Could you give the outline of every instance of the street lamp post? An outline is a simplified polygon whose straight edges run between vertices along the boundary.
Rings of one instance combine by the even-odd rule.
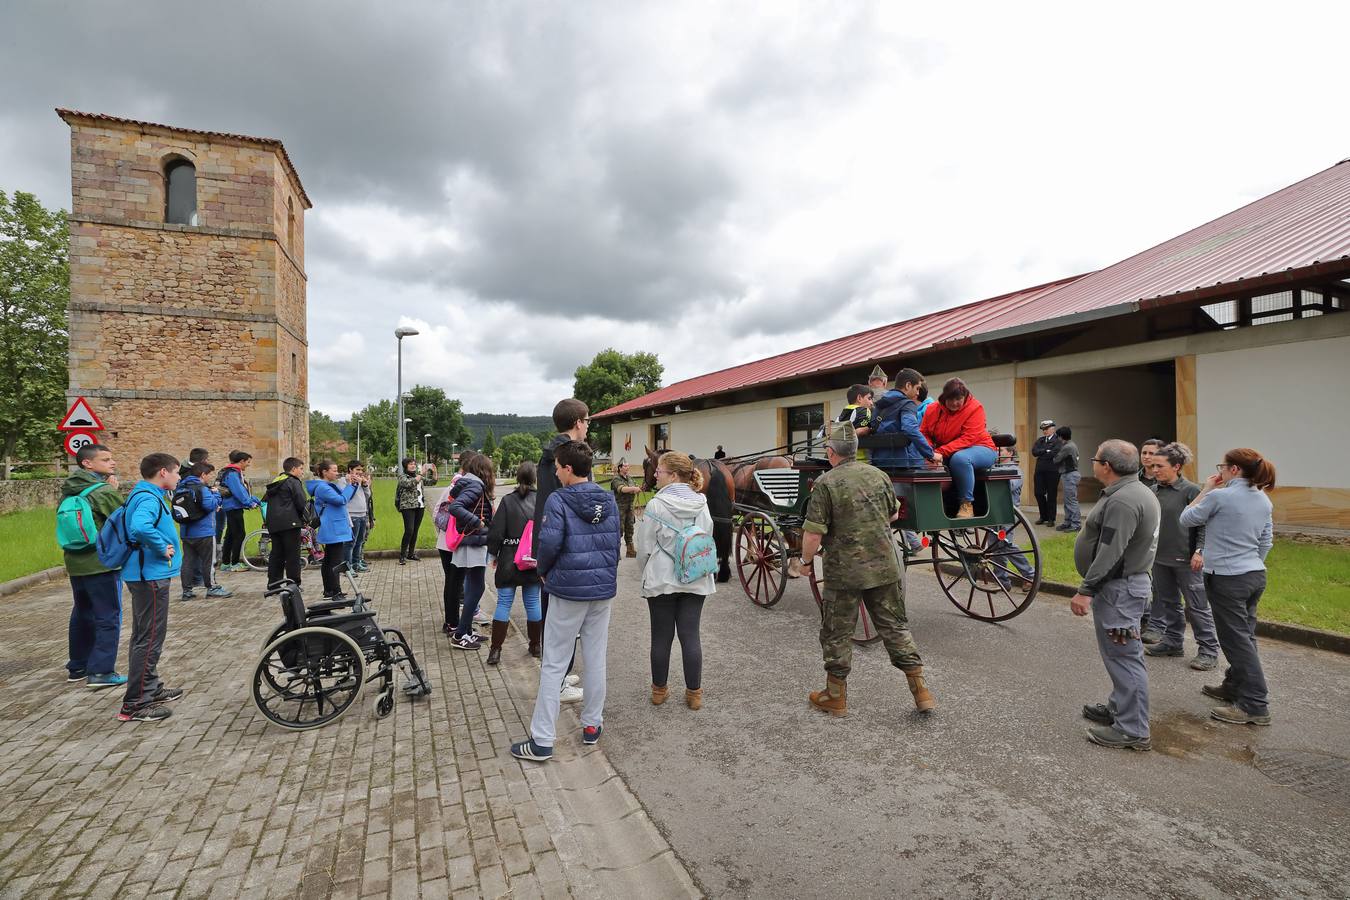
[[[402,339],[419,334],[418,330],[407,326],[398,327],[394,332],[397,339],[398,347],[397,380],[398,395],[397,412],[399,420],[398,451],[398,457],[400,461],[405,457],[406,446],[404,426],[405,422],[404,415],[404,397],[402,389],[401,369],[402,355]]]
[[[400,424],[400,437],[401,443],[404,447],[404,451],[400,452],[399,460],[398,464],[401,472],[403,463],[404,455],[406,451],[406,426],[413,421],[411,418],[404,418]]]
[[[429,440],[432,434],[427,432],[424,436],[424,465],[430,465],[429,452]]]
[[[353,419],[356,425],[356,459],[361,460],[360,445],[360,420],[354,414]]]

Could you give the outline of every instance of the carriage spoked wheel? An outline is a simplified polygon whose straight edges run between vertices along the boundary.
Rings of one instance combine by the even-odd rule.
[[[344,633],[327,627],[305,627],[286,633],[265,648],[255,668],[252,690],[255,705],[269,721],[284,728],[300,730],[322,726],[339,718],[355,703],[365,681],[366,667],[364,655],[356,643]]]
[[[863,645],[871,644],[880,639],[872,621],[871,616],[864,604],[859,603],[858,610],[858,616],[852,639],[856,644]],[[817,554],[813,560],[809,575],[809,581],[813,595],[818,606],[823,611],[823,593],[826,587],[823,572],[823,559],[822,554]]]
[[[1036,535],[1020,510],[1014,510],[1015,521],[1010,525],[972,527],[933,532],[930,536],[935,574],[943,592],[956,607],[970,617],[990,622],[1000,622],[1017,616],[1030,605],[1041,582],[1042,560]]]
[[[788,544],[782,531],[769,516],[758,512],[747,512],[742,517],[736,530],[735,547],[735,558],[738,576],[747,596],[757,605],[767,608],[777,603],[783,595],[787,580]]]

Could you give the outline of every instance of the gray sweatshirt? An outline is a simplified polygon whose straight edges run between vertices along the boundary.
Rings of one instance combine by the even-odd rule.
[[[1205,537],[1205,527],[1185,527],[1180,522],[1181,513],[1198,495],[1201,489],[1199,485],[1180,476],[1170,485],[1157,481],[1152,487],[1159,503],[1161,516],[1159,540],[1156,557],[1156,564],[1170,566],[1187,565],[1194,552],[1203,552]]]
[[[1085,521],[1074,545],[1074,560],[1077,571],[1083,579],[1078,592],[1093,597],[1105,582],[1134,575],[1151,573],[1158,544],[1160,513],[1158,501],[1150,489],[1139,483],[1137,476],[1132,474],[1121,477],[1105,489],[1102,496]]]
[[[1210,491],[1193,506],[1188,507],[1180,516],[1181,524],[1189,527],[1206,526],[1206,538],[1203,569],[1207,573],[1222,575],[1238,575],[1265,569],[1265,559],[1273,543],[1272,504],[1266,493],[1252,488],[1247,479],[1235,477],[1223,488]]]
[[[1074,440],[1063,441],[1062,445],[1053,455],[1053,460],[1061,474],[1078,471],[1079,465],[1079,451]]]

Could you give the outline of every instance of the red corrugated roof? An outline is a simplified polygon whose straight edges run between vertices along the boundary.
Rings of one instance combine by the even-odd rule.
[[[608,417],[726,392],[925,351],[945,343],[997,338],[1001,332],[1034,330],[1035,326],[1051,327],[1057,319],[1094,314],[1109,315],[1127,313],[1149,303],[1183,298],[1187,294],[1322,264],[1350,260],[1350,159],[1188,232],[1102,270],[945,310],[682,381],[594,415]]]
[[[296,170],[282,142],[278,139],[179,127],[99,113],[90,113],[63,108],[56,108],[57,115],[69,124],[72,119],[128,125],[143,129],[152,129],[168,133],[177,132],[211,138],[222,139],[265,146],[279,152],[290,174],[295,180],[298,191],[307,208],[312,208],[312,204],[306,193]]]
[[[726,392],[750,386],[867,364],[929,349],[945,342],[966,337],[985,327],[985,323],[1012,310],[1026,309],[1040,298],[1083,276],[1075,276],[873,329],[672,384],[644,396],[595,414],[595,418],[612,416]],[[1030,319],[1033,314],[1029,309],[1025,314]]]

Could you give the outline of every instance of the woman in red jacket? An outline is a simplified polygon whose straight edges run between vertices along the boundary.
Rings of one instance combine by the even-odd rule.
[[[996,464],[998,454],[988,431],[984,407],[972,394],[962,379],[952,378],[946,382],[936,403],[931,404],[925,414],[920,430],[935,448],[933,462],[946,464],[951,472],[959,503],[957,518],[974,518],[973,504],[974,474],[975,469],[988,469]]]

